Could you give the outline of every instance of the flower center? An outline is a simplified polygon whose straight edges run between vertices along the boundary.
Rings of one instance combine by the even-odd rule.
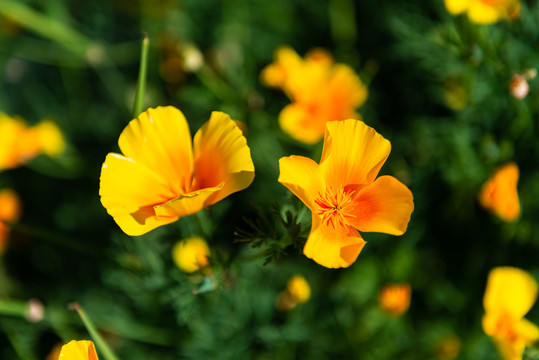
[[[334,229],[346,227],[348,224],[348,219],[355,218],[354,212],[355,204],[352,200],[353,199],[354,191],[345,191],[341,184],[337,191],[334,191],[332,187],[328,187],[325,192],[318,192],[318,197],[313,201],[318,205],[317,214],[327,226],[332,226]]]

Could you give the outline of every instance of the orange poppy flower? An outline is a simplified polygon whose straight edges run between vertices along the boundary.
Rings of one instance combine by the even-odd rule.
[[[254,167],[246,141],[241,131],[229,116],[220,112],[213,112],[209,121],[202,126],[195,135],[193,145],[187,122],[181,111],[169,106],[149,109],[130,122],[119,137],[119,146],[123,154],[109,153],[102,167],[100,182],[100,190],[101,202],[123,231],[129,235],[141,235],[157,227],[176,221],[181,217],[193,214],[250,185],[254,178]]]
[[[380,307],[389,314],[393,316],[400,316],[408,310],[410,304],[411,292],[411,287],[407,282],[402,284],[388,284],[383,287],[380,292],[378,298]]]
[[[510,222],[518,218],[520,214],[520,204],[517,189],[517,184],[519,176],[519,169],[515,162],[511,162],[496,170],[493,176],[484,183],[479,195],[479,201],[482,206],[496,215],[502,220]]]
[[[20,200],[17,194],[13,190],[9,189],[2,189],[0,192],[0,255],[4,252],[7,246],[9,233],[11,229],[6,223],[10,223],[15,222],[19,219],[20,215]]]
[[[313,144],[319,141],[324,135],[326,122],[351,118],[361,118],[355,110],[366,101],[368,93],[367,89],[351,67],[344,64],[335,63],[328,53],[319,49],[313,50],[303,59],[292,49],[288,47],[282,47],[276,50],[275,62],[264,69],[261,74],[262,82],[268,86],[281,87],[293,103],[284,108],[279,115],[279,123],[283,131],[295,139],[304,143]]]
[[[526,271],[511,267],[498,267],[490,271],[483,301],[485,310],[485,314],[482,321],[484,332],[491,337],[505,360],[521,360],[526,346],[530,346],[539,339],[539,327],[524,318],[525,314],[531,309],[537,298],[538,290],[537,281]]]
[[[355,260],[366,243],[358,232],[379,232],[396,235],[401,235],[405,232],[414,208],[412,193],[407,187],[392,176],[382,176],[376,179],[377,174],[389,155],[391,146],[390,142],[360,120],[350,120],[327,122],[322,157],[319,164],[308,158],[296,155],[279,159],[280,175],[278,180],[298,197],[312,211],[312,228],[304,248],[304,254],[318,263],[329,268],[349,267]]]

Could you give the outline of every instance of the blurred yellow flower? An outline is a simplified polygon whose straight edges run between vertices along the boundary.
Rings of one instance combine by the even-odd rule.
[[[483,301],[485,312],[482,323],[485,333],[491,337],[505,360],[521,360],[525,347],[531,345],[539,339],[539,327],[524,318],[525,314],[531,309],[537,298],[538,285],[535,279],[527,272],[517,268],[509,267],[499,267],[491,270],[489,274]]]
[[[173,260],[180,270],[189,273],[194,272],[209,265],[208,257],[210,256],[210,251],[206,242],[200,236],[192,236],[192,237],[179,241],[173,246],[172,253]]]
[[[401,235],[405,232],[414,208],[413,195],[407,187],[392,176],[382,176],[376,179],[377,174],[389,155],[391,147],[390,142],[360,120],[350,120],[327,122],[322,157],[319,164],[308,158],[295,155],[279,159],[280,175],[278,180],[298,197],[312,211],[312,228],[303,251],[305,255],[321,265],[330,268],[348,267],[355,261],[366,242],[362,238],[358,231],[367,232],[379,232],[396,235]]]
[[[281,88],[293,102],[282,110],[279,116],[279,122],[282,129],[293,138],[299,141],[310,144],[318,142],[324,135],[326,122],[361,117],[355,110],[366,101],[368,94],[367,89],[352,68],[344,64],[335,63],[328,53],[319,49],[311,50],[303,60],[291,47],[279,47],[275,53],[275,62],[263,69],[261,73],[261,80],[264,85]]]
[[[92,341],[85,340],[77,341],[73,340],[63,346],[59,355],[58,360],[98,360],[97,354],[94,345]]]
[[[13,190],[9,189],[2,189],[0,192],[0,254],[4,252],[7,245],[8,236],[10,231],[10,226],[6,223],[12,223],[18,221],[20,214],[20,201],[18,196]]]
[[[118,143],[123,154],[109,153],[102,167],[100,182],[100,190],[101,202],[123,231],[129,235],[141,235],[155,228],[175,221],[182,217],[193,214],[250,185],[254,178],[254,167],[246,140],[241,131],[229,116],[220,112],[213,112],[209,120],[196,132],[193,144],[187,122],[181,111],[172,106],[149,109],[130,122],[120,136]]]
[[[62,152],[65,146],[65,140],[60,130],[56,124],[49,120],[43,120],[34,126],[29,127],[24,120],[18,117],[10,117],[0,112],[0,170],[14,168],[22,165],[36,156],[43,153],[49,156],[57,156]]]
[[[283,311],[290,311],[298,305],[306,302],[310,299],[311,295],[311,289],[309,284],[305,278],[301,275],[294,275],[288,281],[286,290],[282,291],[278,296],[276,302],[276,306],[278,310]]]
[[[519,0],[444,0],[448,12],[454,15],[460,14],[466,12],[470,21],[479,24],[493,24],[504,19],[512,19],[518,16],[520,9],[520,5]]]
[[[296,303],[303,303],[307,302],[310,298],[311,294],[311,289],[309,284],[306,280],[302,275],[295,275],[287,282],[287,289]]]
[[[518,218],[520,214],[520,204],[517,189],[517,184],[519,176],[519,171],[518,167],[513,161],[497,169],[492,177],[485,182],[479,194],[479,201],[482,206],[492,212],[503,220],[509,222]]]
[[[400,284],[387,284],[380,290],[378,298],[380,308],[390,315],[395,316],[399,316],[405,313],[408,309],[410,304],[411,292],[411,286],[407,283]]]

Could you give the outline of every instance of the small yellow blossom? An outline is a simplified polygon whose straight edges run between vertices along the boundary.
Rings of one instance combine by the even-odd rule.
[[[456,15],[466,12],[470,21],[479,24],[493,24],[504,19],[512,19],[518,16],[520,9],[520,5],[519,0],[445,0],[445,5],[449,13]]]
[[[123,154],[109,153],[102,167],[100,181],[100,194],[102,204],[124,232],[129,235],[141,235],[160,226],[176,221],[181,217],[191,215],[250,185],[254,178],[254,167],[246,140],[241,131],[229,116],[220,112],[213,112],[209,120],[197,132],[192,143],[188,124],[182,112],[174,107],[169,106],[149,109],[130,122],[120,136],[118,143]]]
[[[43,120],[33,127],[33,131],[35,131],[39,140],[43,153],[51,157],[55,157],[62,153],[65,148],[65,140],[63,135],[57,124],[49,120]]]
[[[382,176],[376,179],[377,175],[390,153],[391,144],[373,129],[358,120],[351,119],[342,121],[327,122],[322,157],[319,164],[308,158],[297,156],[282,157],[279,162],[280,175],[278,180],[291,191],[312,211],[312,229],[303,250],[305,255],[321,265],[330,268],[348,267],[355,261],[366,243],[358,232],[380,232],[395,235],[401,235],[406,231],[414,206],[412,193],[406,186],[392,176]]]
[[[524,318],[525,314],[531,309],[537,298],[538,288],[537,281],[527,272],[518,268],[508,267],[498,267],[490,271],[483,301],[485,312],[482,323],[485,333],[492,338],[499,351],[505,360],[521,360],[525,347],[531,345],[539,339],[539,327]]]
[[[17,221],[20,216],[20,201],[18,196],[13,190],[9,189],[2,189],[0,192],[0,254],[4,252],[7,245],[8,238],[10,230],[8,223],[12,223]]]
[[[279,116],[279,123],[284,132],[299,141],[310,144],[318,142],[324,135],[326,122],[361,117],[355,110],[366,101],[368,94],[367,89],[352,68],[344,64],[335,63],[330,55],[323,50],[318,49],[310,51],[303,60],[291,47],[279,47],[275,53],[275,62],[263,69],[261,73],[261,80],[264,85],[282,88],[292,102],[283,109]]]
[[[411,286],[407,283],[400,284],[388,284],[383,287],[379,293],[378,299],[380,308],[382,308],[384,311],[393,316],[399,316],[405,313],[408,309],[410,304],[411,292]]]
[[[278,310],[283,311],[290,311],[298,305],[306,302],[310,299],[311,293],[311,289],[309,284],[305,278],[301,275],[295,275],[289,279],[286,290],[282,291],[278,296],[276,302],[276,306]]]
[[[195,236],[179,241],[173,246],[172,253],[172,257],[176,265],[183,271],[187,273],[191,273],[196,271],[209,265],[208,257],[210,256],[210,250],[206,242],[200,236]]]
[[[98,360],[97,354],[94,346],[93,342],[88,340],[84,340],[78,341],[73,340],[63,346],[59,355],[58,360]]]
[[[513,221],[519,217],[520,213],[520,204],[517,190],[517,186],[519,175],[519,171],[518,166],[513,161],[497,169],[493,176],[484,183],[479,195],[479,201],[482,206],[496,215],[501,219],[508,222]]]

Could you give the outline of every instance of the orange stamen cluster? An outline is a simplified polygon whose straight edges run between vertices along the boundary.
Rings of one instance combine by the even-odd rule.
[[[324,193],[318,192],[318,198],[313,201],[318,205],[317,213],[321,218],[323,223],[327,225],[331,225],[334,229],[346,227],[348,224],[348,220],[356,217],[353,213],[355,208],[353,200],[355,192],[353,191],[345,191],[341,185],[336,193],[332,187],[328,187]]]

